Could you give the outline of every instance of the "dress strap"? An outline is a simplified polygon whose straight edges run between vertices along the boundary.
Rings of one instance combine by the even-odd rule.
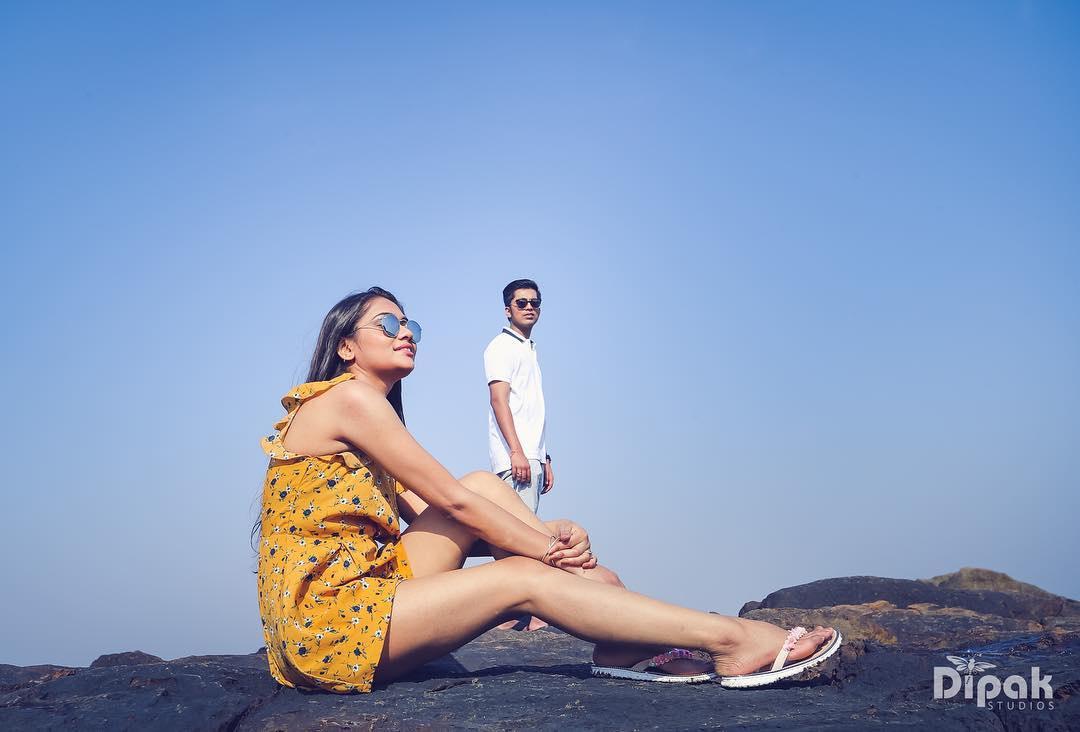
[[[264,452],[272,458],[280,460],[288,460],[306,456],[287,451],[284,447],[284,440],[292,421],[300,407],[308,400],[324,393],[334,386],[355,377],[352,373],[347,372],[327,381],[305,383],[295,387],[288,393],[282,397],[281,402],[287,414],[274,425],[275,433],[263,438],[261,442]]]

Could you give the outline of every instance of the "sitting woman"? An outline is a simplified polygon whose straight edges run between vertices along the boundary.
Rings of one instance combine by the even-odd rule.
[[[271,458],[263,490],[258,571],[259,602],[270,668],[275,680],[286,686],[342,692],[369,691],[373,682],[387,682],[459,647],[507,619],[533,615],[595,645],[593,674],[643,680],[702,681],[718,678],[724,686],[756,686],[791,676],[837,651],[841,637],[830,628],[784,630],[771,624],[688,610],[623,589],[613,574],[598,565],[585,532],[571,521],[541,522],[498,477],[481,471],[456,479],[415,441],[404,427],[400,381],[414,370],[420,326],[405,317],[395,296],[379,287],[343,299],[325,316],[307,381],[282,398],[287,413],[262,445]],[[477,544],[488,547],[497,561],[463,570],[464,559]]]

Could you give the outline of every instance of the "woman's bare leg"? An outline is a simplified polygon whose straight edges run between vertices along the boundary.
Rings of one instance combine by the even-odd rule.
[[[618,646],[702,648],[712,654],[716,671],[724,676],[752,672],[770,662],[785,641],[786,631],[770,624],[704,613],[661,602],[625,589],[591,581],[522,557],[510,557],[478,567],[452,571],[400,582],[396,592],[391,622],[377,673],[378,680],[387,681],[463,645],[499,621],[525,613],[536,615],[587,641]],[[805,658],[832,637],[832,631],[819,628],[801,639],[789,656],[793,661]]]
[[[460,569],[477,538],[463,526],[438,510],[429,507],[408,528],[402,538],[414,577],[421,578]],[[548,528],[520,499],[507,484],[492,473],[477,470],[462,477],[460,482],[500,506],[519,519],[540,531],[547,532]],[[671,647],[613,645],[601,643],[596,646],[593,656],[595,662],[602,665],[630,665],[665,651]],[[623,584],[614,572],[602,565],[593,569],[580,571],[581,577],[622,588]],[[684,674],[701,673],[705,670],[699,662],[678,660],[664,667],[665,671]],[[509,557],[507,553],[496,549],[492,554],[497,558]],[[520,619],[521,613],[507,617],[511,623]],[[497,624],[494,620],[484,631]]]
[[[414,576],[422,577],[461,568],[477,540],[469,530],[442,512],[429,506],[404,532],[403,539]],[[459,482],[496,504],[520,520],[542,532],[548,533],[549,529],[521,500],[513,490],[491,472],[477,471],[461,477]],[[598,567],[594,570],[582,570],[581,576],[619,586],[623,584],[610,569]],[[492,554],[497,559],[511,555],[494,547]]]

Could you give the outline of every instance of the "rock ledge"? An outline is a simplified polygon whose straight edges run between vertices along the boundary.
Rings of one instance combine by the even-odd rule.
[[[556,630],[527,633],[494,630],[407,678],[365,695],[340,696],[279,688],[269,676],[264,655],[200,656],[167,661],[139,651],[102,656],[88,668],[0,666],[0,730],[90,729],[175,730],[385,729],[446,728],[475,729],[697,729],[710,727],[856,729],[886,724],[931,729],[1080,729],[1080,604],[987,570],[968,569],[922,581],[867,577],[835,578],[781,590],[743,608],[741,615],[788,624],[836,624],[848,639],[840,653],[810,676],[778,687],[743,691],[726,691],[717,685],[677,686],[590,678],[588,645]],[[993,664],[995,676],[1028,675],[1033,665],[1053,675],[1054,709],[981,708],[961,698],[932,699],[933,667],[949,665],[945,654],[973,657]]]

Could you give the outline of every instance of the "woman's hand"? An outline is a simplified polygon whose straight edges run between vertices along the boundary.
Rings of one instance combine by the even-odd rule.
[[[548,556],[548,561],[552,566],[569,571],[594,568],[597,564],[597,557],[592,553],[589,536],[583,528],[574,522],[566,519],[546,522],[553,535],[559,539],[552,551]]]

